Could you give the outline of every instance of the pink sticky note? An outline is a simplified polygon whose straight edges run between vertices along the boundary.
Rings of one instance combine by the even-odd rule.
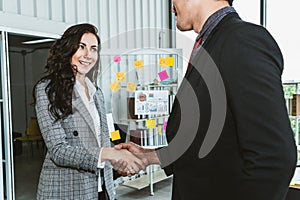
[[[121,61],[121,57],[119,56],[115,56],[113,60],[115,61],[113,62],[119,63]]]
[[[165,121],[163,125],[163,130],[166,131],[167,125],[167,121]]]
[[[168,74],[166,70],[159,72],[158,74],[161,81],[165,80],[169,78]]]

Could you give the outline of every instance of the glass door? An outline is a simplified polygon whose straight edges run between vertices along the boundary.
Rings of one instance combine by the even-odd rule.
[[[0,154],[2,158],[2,163],[0,166],[0,199],[15,199],[14,196],[13,160],[12,155],[12,145],[11,136],[12,132],[11,125],[11,112],[9,82],[10,84],[9,75],[8,53],[7,32],[1,31],[0,34],[0,63],[1,67],[0,76],[0,136],[1,134],[0,141]]]

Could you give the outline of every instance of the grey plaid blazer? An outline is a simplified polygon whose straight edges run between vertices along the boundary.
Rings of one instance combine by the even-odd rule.
[[[64,199],[68,200],[73,199],[98,199],[98,171],[97,167],[100,150],[96,138],[94,127],[93,120],[76,90],[75,90],[72,98],[73,110],[73,114],[68,116],[66,119],[55,122],[53,117],[48,110],[49,101],[46,94],[45,89],[49,82],[44,81],[38,84],[36,90],[36,95],[37,99],[36,108],[37,117],[43,138],[47,148],[47,152],[40,175],[37,194],[37,199],[44,199],[59,200]],[[98,89],[94,96],[94,100],[101,120],[101,137],[100,139],[102,147],[110,147],[110,143],[104,104],[104,98],[102,92]],[[110,199],[114,199],[114,188],[111,164],[107,162],[104,169],[104,175],[105,185]]]

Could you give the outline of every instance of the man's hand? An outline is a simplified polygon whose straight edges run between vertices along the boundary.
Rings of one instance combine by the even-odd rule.
[[[160,162],[156,152],[154,149],[145,149],[140,146],[136,144],[131,142],[126,142],[128,143],[122,143],[115,146],[113,147],[118,150],[125,149],[126,149],[132,153],[140,159],[142,160],[145,165],[156,164],[160,164]]]

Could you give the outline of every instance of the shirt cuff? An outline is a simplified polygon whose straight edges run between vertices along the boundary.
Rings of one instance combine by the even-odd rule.
[[[99,168],[103,169],[105,166],[105,161],[103,162],[101,162],[101,156],[103,148],[101,148],[100,151],[98,162],[97,168]]]

